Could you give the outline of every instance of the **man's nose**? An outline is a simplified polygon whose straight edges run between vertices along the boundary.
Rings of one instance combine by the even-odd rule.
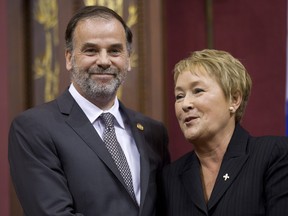
[[[99,54],[96,62],[98,66],[105,69],[110,67],[111,66],[111,62],[109,54],[108,55],[107,51],[104,50],[99,53]]]

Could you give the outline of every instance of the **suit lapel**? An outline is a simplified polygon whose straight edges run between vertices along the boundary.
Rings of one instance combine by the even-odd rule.
[[[144,202],[147,192],[149,183],[150,175],[150,169],[149,158],[147,154],[146,146],[143,132],[139,131],[135,126],[132,130],[133,135],[137,146],[139,151],[140,157],[140,185],[141,189],[140,208],[140,214],[141,216],[141,212]]]
[[[127,110],[121,102],[119,103],[121,111],[127,118],[127,122],[129,125],[140,155],[140,180],[141,178],[140,185],[141,189],[140,208],[140,215],[143,208],[144,201],[147,193],[149,183],[150,175],[150,169],[149,158],[147,154],[147,146],[145,142],[144,130],[145,130],[141,122],[141,119],[138,119],[134,112],[131,112],[128,108]]]
[[[183,173],[182,171],[179,175],[179,176],[187,192],[193,203],[207,215],[207,209],[203,194],[202,184],[200,174],[200,165],[198,161],[197,157],[193,151],[191,158],[190,156],[184,167]]]
[[[134,127],[134,132],[132,132],[134,136],[135,141],[139,151],[140,157],[140,177],[141,197],[140,202],[141,206],[139,207],[142,207],[147,193],[149,183],[150,175],[150,169],[149,158],[147,154],[146,146],[144,142],[145,142],[143,133],[141,133],[137,128],[137,131]]]
[[[220,200],[223,195],[233,183],[239,174],[243,166],[249,157],[246,153],[246,148],[248,141],[249,135],[241,126],[237,125],[226,152],[224,156],[220,170],[214,186],[213,191],[209,200],[208,205],[208,210],[212,208]]]
[[[97,155],[103,162],[109,168],[122,184],[126,188],[124,181],[117,167],[109,153],[106,148],[105,145],[93,126],[88,119],[82,110],[75,101],[67,89],[64,94],[57,99],[60,111],[64,114],[67,115],[66,122],[82,139]]]

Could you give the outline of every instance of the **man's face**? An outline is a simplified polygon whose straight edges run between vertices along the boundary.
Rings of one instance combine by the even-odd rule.
[[[121,23],[115,19],[91,18],[79,22],[75,29],[73,39],[73,53],[66,51],[66,69],[72,73],[72,81],[75,87],[83,97],[89,100],[97,100],[102,99],[113,100],[116,94],[118,88],[125,79],[128,71],[130,71],[130,61],[129,54],[127,50],[125,31]]]

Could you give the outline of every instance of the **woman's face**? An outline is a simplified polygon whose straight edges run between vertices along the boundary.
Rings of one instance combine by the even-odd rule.
[[[229,110],[231,103],[226,99],[223,91],[220,86],[214,78],[209,76],[204,70],[200,70],[196,68],[193,74],[189,71],[184,71],[178,75],[175,85],[175,112],[181,129],[186,139],[191,142],[197,143],[197,141],[204,142],[208,142],[223,138],[227,134],[226,129],[229,133],[232,126],[234,130],[235,123],[234,116],[232,116]]]

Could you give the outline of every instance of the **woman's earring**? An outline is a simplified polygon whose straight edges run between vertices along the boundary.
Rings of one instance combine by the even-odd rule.
[[[232,113],[234,113],[234,108],[233,107],[229,107],[229,111]]]

